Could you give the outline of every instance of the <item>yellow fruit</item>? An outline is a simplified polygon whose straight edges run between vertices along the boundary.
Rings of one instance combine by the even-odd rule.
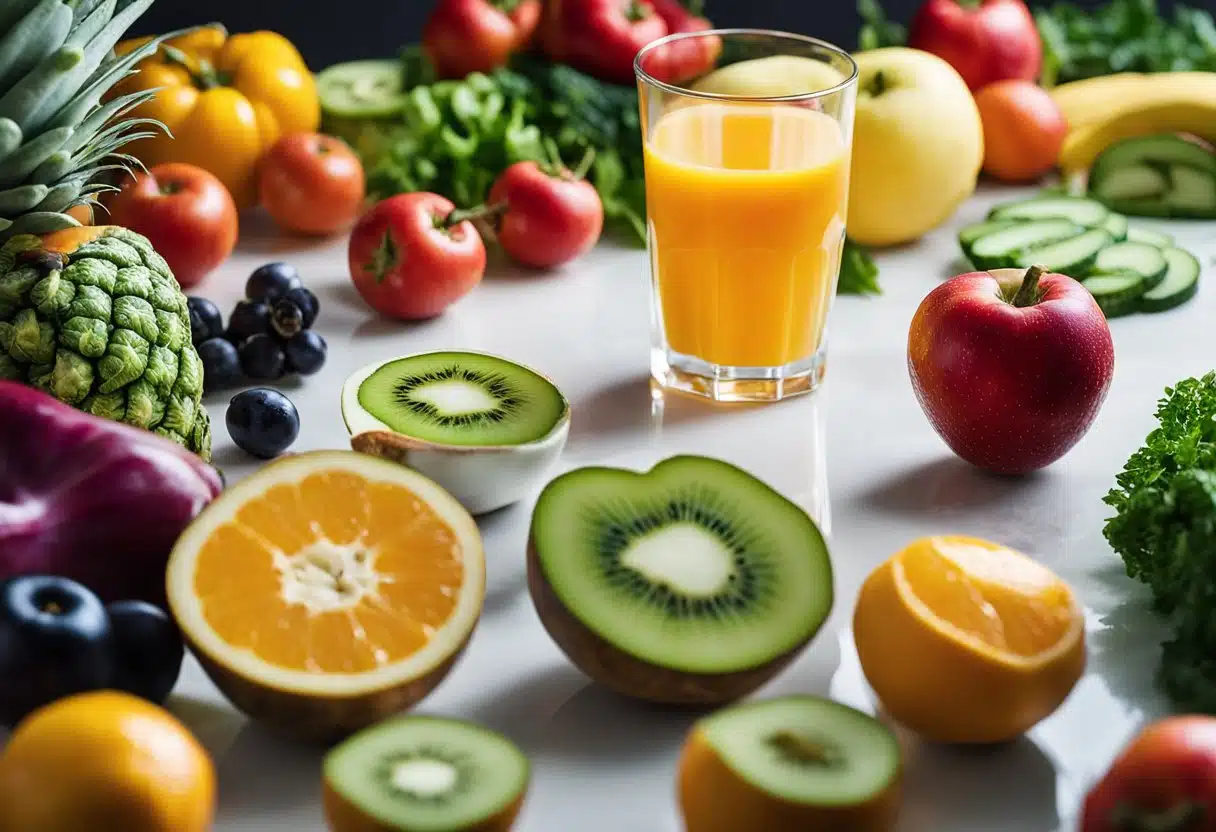
[[[1070,131],[1061,150],[1058,167],[1066,174],[1088,170],[1098,156],[1110,146],[1129,138],[1170,133],[1189,133],[1211,142],[1216,142],[1216,90],[1205,94],[1186,89],[1175,91],[1159,91],[1150,100],[1141,102],[1135,107],[1117,109],[1110,117]]]
[[[419,702],[444,678],[467,643],[479,617],[484,597],[485,567],[481,539],[475,522],[453,497],[430,480],[403,466],[351,451],[302,453],[271,464],[222,493],[186,530],[172,552],[167,571],[168,602],[193,651],[213,681],[238,708],[275,729],[304,739],[337,740]]]
[[[775,55],[767,57],[737,62],[711,72],[691,85],[692,90],[712,94],[751,97],[773,97],[811,93],[829,89],[845,80],[844,75],[837,69],[822,61],[795,55]]]
[[[862,245],[892,245],[912,241],[942,223],[974,192],[984,153],[981,117],[966,83],[947,62],[926,52],[905,48],[881,48],[857,54],[859,74],[847,223],[848,235]]]
[[[1137,109],[1157,101],[1164,95],[1173,95],[1188,91],[1202,98],[1216,97],[1216,72],[1174,72],[1150,74],[1121,73],[1069,82],[1052,89],[1050,93],[1069,122],[1070,129],[1077,130],[1092,124],[1108,120],[1121,112]]]
[[[1014,739],[1051,714],[1063,703],[1083,673],[1086,661],[1083,614],[1070,588],[1050,570],[1018,552],[984,540],[959,536],[920,538],[876,569],[863,584],[853,616],[854,639],[863,672],[885,710],[894,718],[931,741],[951,743],[992,743]]]
[[[213,762],[190,732],[167,711],[133,696],[108,691],[68,697],[33,713],[16,728],[0,761],[0,832],[206,832],[211,828],[216,796],[216,780]]]

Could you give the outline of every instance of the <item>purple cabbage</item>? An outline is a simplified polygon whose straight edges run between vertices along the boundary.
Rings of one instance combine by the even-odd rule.
[[[164,605],[166,564],[173,545],[190,521],[223,489],[220,474],[191,451],[148,431],[80,411],[34,388],[14,382],[0,381],[0,581],[16,574],[38,573],[65,576],[87,585],[105,601],[137,599]]]

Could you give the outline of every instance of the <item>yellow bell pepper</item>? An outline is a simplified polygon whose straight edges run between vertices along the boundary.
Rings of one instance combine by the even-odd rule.
[[[119,84],[108,97],[160,87],[156,97],[132,110],[132,117],[154,119],[164,124],[171,134],[138,140],[125,150],[149,167],[168,162],[185,162],[208,170],[223,182],[241,210],[257,203],[256,167],[263,153],[284,134],[317,131],[320,121],[320,107],[314,78],[297,49],[284,37],[268,30],[229,36],[221,27],[206,27],[167,42],[157,53],[138,64],[139,72]],[[149,39],[138,37],[118,44],[115,51],[121,56]]]

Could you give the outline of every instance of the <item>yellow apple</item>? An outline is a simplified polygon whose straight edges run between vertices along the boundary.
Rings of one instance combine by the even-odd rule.
[[[983,157],[983,133],[979,112],[965,81],[946,61],[921,50],[894,47],[864,51],[854,56],[859,68],[847,225],[849,236],[859,243],[876,247],[911,242],[945,221],[974,192]]]
[[[845,80],[844,75],[837,69],[825,62],[802,56],[788,55],[776,55],[767,57],[742,61],[715,70],[692,84],[691,89],[710,94],[750,97],[771,97],[807,94],[831,88]]]

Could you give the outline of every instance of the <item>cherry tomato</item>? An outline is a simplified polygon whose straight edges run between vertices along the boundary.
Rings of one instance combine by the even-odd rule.
[[[472,223],[459,217],[452,202],[438,194],[419,192],[395,196],[380,202],[360,218],[352,232],[348,252],[349,268],[354,285],[366,302],[381,314],[404,320],[415,320],[435,317],[478,285],[484,274],[487,256],[484,244]]]
[[[489,206],[506,206],[497,229],[497,237],[504,250],[518,263],[535,268],[552,268],[573,260],[590,250],[600,238],[604,221],[603,205],[596,190],[586,179],[564,167],[545,166],[529,161],[517,163],[507,168],[494,183],[488,198]]]
[[[1107,773],[1088,795],[1083,808],[1081,832],[1121,832],[1125,830],[1185,830],[1189,832],[1216,832],[1216,718],[1207,716],[1177,716],[1158,721],[1141,732],[1119,755]]]
[[[423,31],[423,47],[441,78],[461,79],[473,72],[488,73],[507,64],[511,55],[529,42],[540,20],[542,6],[540,0],[439,0]]]
[[[983,125],[984,139],[984,171],[997,179],[1009,182],[1026,182],[1038,179],[1055,166],[1068,129],[1067,122],[1059,107],[1048,92],[1033,82],[1020,80],[1006,80],[982,88],[975,97]]]
[[[183,289],[195,286],[230,255],[238,239],[238,215],[234,200],[219,179],[201,168],[186,163],[166,163],[137,174],[108,202],[109,222],[128,228],[145,236],[166,261]]]
[[[361,163],[352,150],[339,139],[315,133],[295,133],[280,138],[264,156],[259,165],[259,195],[261,204],[281,228],[292,232],[317,235],[331,234],[348,228],[356,219],[365,196],[365,178]]]

